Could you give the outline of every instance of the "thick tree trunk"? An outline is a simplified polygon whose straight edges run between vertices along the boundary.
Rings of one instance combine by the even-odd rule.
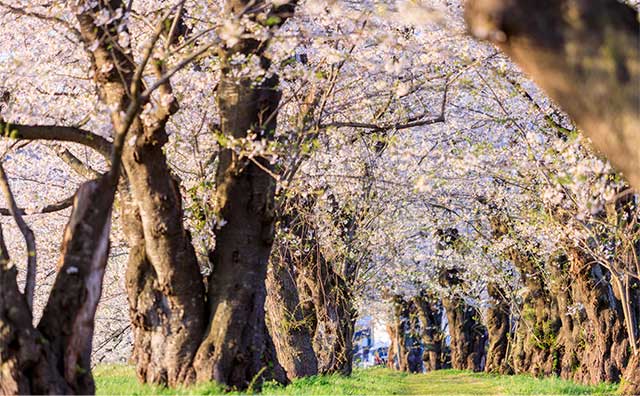
[[[0,266],[0,326],[1,330],[0,335],[0,395],[50,394],[69,394],[73,392],[56,366],[50,365],[50,360],[56,361],[45,344],[38,342],[43,336],[32,326],[32,316],[27,304],[25,297],[19,290],[16,279],[17,273],[15,266],[11,265],[8,260],[7,250],[2,239],[2,262]]]
[[[468,305],[461,297],[454,296],[443,298],[443,305],[446,311],[449,327],[451,355],[451,365],[454,369],[478,371],[482,371],[484,366],[485,358],[485,346],[487,338],[486,329],[479,321],[479,315],[475,308]]]
[[[584,337],[583,328],[585,319],[583,310],[575,309],[576,303],[573,278],[568,271],[569,264],[566,255],[562,254],[550,260],[548,267],[552,281],[549,287],[551,295],[555,296],[558,306],[558,311],[560,315],[561,327],[559,331],[557,342],[561,348],[560,375],[562,378],[571,380],[582,381],[585,375],[586,367],[582,365],[580,360],[584,352],[585,344],[580,340]]]
[[[441,299],[447,316],[450,339],[451,359],[451,366],[455,369],[479,371],[483,370],[486,357],[485,346],[487,339],[487,329],[480,321],[480,316],[475,308],[467,304],[463,297],[457,294],[462,281],[459,275],[460,270],[454,269],[441,271],[439,278],[440,285],[448,288],[448,294]]]
[[[620,389],[620,394],[628,396],[635,395],[640,395],[640,353],[636,353],[635,355],[631,357],[625,371],[623,383]]]
[[[179,190],[171,175],[162,147],[167,141],[165,126],[169,118],[177,109],[176,102],[159,106],[151,122],[143,123],[137,113],[129,129],[129,137],[123,149],[122,159],[130,189],[125,196],[125,229],[131,240],[131,253],[127,273],[127,283],[135,345],[133,359],[136,364],[139,378],[144,381],[173,386],[192,382],[195,377],[192,361],[204,331],[204,286],[194,250],[184,226]],[[114,20],[107,25],[97,26],[94,20],[95,15],[101,8],[118,9],[127,7],[121,0],[95,2],[77,15],[85,46],[99,45],[91,52],[95,80],[103,102],[112,109],[111,116],[114,129],[119,130],[126,125],[122,115],[131,105],[130,89],[134,89],[134,74],[137,66],[118,44],[112,42],[112,35],[107,31],[119,29],[120,20]],[[163,95],[171,95],[171,89],[167,82],[157,90]]]
[[[289,379],[298,378],[318,374],[318,364],[313,347],[311,328],[299,299],[294,271],[291,265],[293,253],[283,241],[278,241],[272,254],[267,277],[267,293],[266,308],[269,326],[276,350],[279,362],[283,365]]]
[[[631,347],[626,333],[623,310],[620,302],[615,296],[612,287],[609,273],[597,263],[590,260],[588,256],[575,250],[570,252],[571,270],[574,282],[574,289],[577,294],[576,299],[582,303],[585,309],[587,318],[583,326],[587,345],[580,359],[580,363],[586,371],[585,376],[579,380],[586,383],[595,384],[602,382],[618,382],[629,360]]]
[[[417,309],[418,316],[421,323],[423,350],[423,365],[426,371],[438,370],[444,368],[444,340],[445,336],[442,330],[442,323],[444,312],[441,302],[433,296],[430,296],[424,292],[413,299],[415,305]]]
[[[640,27],[635,10],[619,1],[611,0],[468,0],[466,10],[466,18],[471,32],[477,37],[490,40],[521,66],[572,118],[591,139],[597,148],[605,154],[618,170],[622,171],[634,188],[640,188],[640,129],[640,88]]]
[[[131,243],[131,256],[128,263],[127,280],[132,322],[134,333],[139,338],[135,341],[134,358],[138,367],[138,377],[144,381],[172,386],[191,383],[196,379],[192,362],[204,333],[205,324],[204,297],[204,286],[197,259],[188,234],[183,225],[182,201],[177,185],[170,173],[162,148],[167,136],[163,128],[154,130],[130,131],[137,134],[137,147],[126,146],[124,153],[124,165],[131,188],[131,200],[125,199],[123,219],[127,222],[125,229]]]
[[[352,371],[353,347],[353,339],[355,323],[355,314],[350,293],[343,278],[335,272],[319,251],[319,245],[313,249],[317,249],[317,260],[311,265],[302,269],[304,278],[312,294],[315,307],[315,317],[317,321],[314,338],[314,347],[318,361],[318,368],[320,373],[339,373],[345,375],[350,375]]]
[[[515,340],[512,355],[512,363],[515,373],[529,373],[533,375],[559,375],[562,357],[562,347],[558,339],[559,331],[562,325],[556,299],[550,292],[546,283],[541,263],[537,262],[535,256],[523,254],[515,251],[511,252],[512,260],[518,269],[527,292],[523,299],[518,326],[515,332]]]
[[[211,317],[206,337],[199,349],[195,364],[199,381],[215,380],[220,383],[244,389],[258,377],[262,376],[271,363],[264,360],[266,346],[271,343],[268,333],[261,331],[266,326],[264,306],[266,295],[265,282],[269,258],[274,236],[274,201],[275,183],[271,175],[264,170],[273,168],[265,158],[252,159],[239,157],[232,149],[223,149],[219,156],[216,191],[219,225],[216,231],[216,247],[213,253],[213,270],[209,280],[208,304]],[[226,65],[218,89],[218,104],[221,121],[221,130],[224,135],[235,138],[244,138],[251,129],[259,137],[270,139],[275,130],[275,116],[280,98],[275,77],[270,78],[257,87],[248,79],[237,81],[233,76],[230,65]]]
[[[509,372],[507,355],[510,343],[511,336],[510,327],[510,304],[506,299],[504,291],[495,283],[488,283],[488,293],[491,298],[491,305],[487,310],[487,315],[486,324],[488,332],[489,346],[485,368],[485,372],[505,374]]]
[[[36,330],[32,324],[32,317],[24,296],[17,287],[15,267],[9,265],[7,249],[0,235],[0,246],[2,262],[0,266],[0,326],[4,329],[0,334],[0,390],[5,394],[92,394],[95,390],[91,369],[91,352],[95,313],[101,293],[103,277],[108,255],[112,205],[115,191],[115,187],[108,176],[85,183],[78,189],[70,219],[65,229],[57,275],[42,317]]]

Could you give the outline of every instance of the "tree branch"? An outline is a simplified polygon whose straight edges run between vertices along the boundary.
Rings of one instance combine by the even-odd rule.
[[[76,143],[84,145],[93,149],[102,155],[108,158],[111,151],[111,142],[102,137],[80,128],[68,126],[59,126],[27,125],[13,124],[5,121],[0,118],[0,132],[5,136],[17,139],[32,140],[42,140],[68,142]]]
[[[60,201],[48,205],[41,208],[35,209],[17,208],[17,214],[23,216],[28,215],[41,214],[45,214],[60,211],[72,206],[75,193],[74,194]],[[4,208],[0,208],[0,216],[13,216],[10,209]]]
[[[56,149],[56,153],[59,158],[64,162],[74,171],[78,174],[89,179],[99,178],[102,174],[94,169],[90,167],[79,159],[67,149],[59,145]]]
[[[433,118],[429,118],[425,119],[426,115],[424,113],[418,116],[408,118],[408,119],[403,122],[390,123],[386,124],[365,123],[359,122],[333,122],[325,124],[320,124],[319,128],[324,129],[332,127],[337,128],[342,128],[347,127],[359,129],[368,129],[369,133],[378,132],[383,132],[391,130],[399,130],[445,122],[445,115],[449,83],[446,83],[445,85],[441,107],[441,111],[439,115]]]
[[[16,203],[9,184],[4,168],[0,161],[0,185],[6,200],[9,205],[9,210],[25,239],[27,248],[27,269],[25,291],[24,293],[26,298],[29,309],[33,311],[33,301],[35,289],[36,265],[36,251],[35,240],[33,232],[26,223],[22,217]]]

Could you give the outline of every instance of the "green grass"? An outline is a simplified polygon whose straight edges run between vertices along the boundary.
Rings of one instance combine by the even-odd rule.
[[[422,374],[408,374],[381,368],[355,370],[351,378],[335,375],[318,376],[297,380],[285,388],[272,383],[264,386],[262,395],[365,395],[369,394],[382,395],[504,395],[515,394],[519,395],[598,394],[615,394],[617,386],[610,384],[601,384],[597,386],[581,385],[556,378],[539,379],[524,375],[512,376],[504,376],[453,370],[443,370]],[[101,365],[94,370],[97,391],[97,395],[211,395],[223,393],[223,389],[215,384],[204,384],[186,389],[170,389],[138,384],[132,367],[121,365]]]

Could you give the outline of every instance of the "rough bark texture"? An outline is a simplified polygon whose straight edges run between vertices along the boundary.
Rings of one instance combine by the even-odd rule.
[[[2,261],[0,272],[0,326],[3,330],[0,334],[0,390],[5,394],[91,394],[95,391],[90,360],[95,312],[101,294],[102,282],[108,255],[111,212],[115,189],[108,177],[84,183],[78,190],[69,222],[65,229],[56,279],[42,317],[37,328],[33,328],[31,312],[17,286],[15,267],[9,265],[6,247],[1,239]]]
[[[571,263],[571,271],[574,281],[574,287],[584,307],[587,320],[583,323],[584,340],[587,346],[579,360],[584,372],[579,378],[573,378],[584,383],[596,384],[602,382],[618,382],[629,360],[631,347],[627,337],[621,303],[615,296],[611,285],[610,274],[599,264],[590,260],[588,256],[577,251],[572,251],[569,256]]]
[[[205,339],[199,349],[195,364],[199,381],[214,379],[220,383],[243,388],[270,375],[263,375],[270,362],[264,361],[266,345],[272,345],[269,334],[260,330],[266,327],[264,308],[266,294],[265,281],[268,263],[274,236],[274,200],[275,184],[271,173],[272,167],[266,159],[241,157],[231,149],[225,149],[220,152],[216,181],[216,204],[219,219],[227,224],[216,229],[216,248],[212,253],[213,269],[209,281],[208,303],[211,316]],[[224,136],[244,139],[249,131],[255,134],[255,139],[272,139],[276,126],[277,111],[280,98],[277,75],[270,77],[258,84],[246,77],[234,78],[234,70],[242,67],[228,62],[232,55],[237,53],[258,55],[263,68],[268,69],[270,61],[262,52],[261,43],[253,39],[243,39],[235,47],[222,50],[223,67],[217,94],[221,131]],[[242,13],[247,1],[228,1],[227,8],[230,15]]]
[[[513,368],[516,373],[526,372],[535,375],[543,375],[560,374],[560,365],[562,348],[558,341],[558,335],[562,323],[556,300],[550,291],[546,282],[543,262],[539,262],[535,256],[514,251],[510,252],[514,263],[520,272],[522,281],[526,288],[526,293],[523,297],[523,303],[520,309],[520,316],[515,335],[514,347],[512,352]]]
[[[397,349],[398,351],[397,335],[395,323],[391,324],[387,323],[386,327],[390,338],[390,344],[388,349],[387,366],[388,368],[398,370],[399,368],[398,360],[398,356]]]
[[[314,301],[317,324],[314,339],[314,349],[318,358],[319,372],[324,373],[339,373],[345,375],[351,374],[353,353],[353,338],[355,322],[355,311],[352,305],[351,295],[344,279],[334,271],[330,265],[318,251],[318,259],[310,266],[302,269],[305,282],[307,282]]]
[[[127,282],[133,331],[135,336],[133,360],[136,364],[139,378],[144,381],[173,386],[191,382],[195,377],[191,364],[204,330],[204,287],[195,254],[183,224],[180,193],[168,167],[162,147],[167,141],[165,126],[170,115],[177,110],[176,104],[172,103],[166,107],[160,105],[152,123],[145,123],[136,115],[129,130],[129,137],[123,151],[123,163],[129,185],[124,201],[125,230],[131,241],[131,256],[128,263]],[[93,19],[95,11],[100,7],[115,9],[126,6],[119,0],[97,2],[94,9],[89,9],[77,15],[82,36],[87,47],[99,41],[98,47],[91,52],[95,79],[103,102],[110,107],[124,111],[131,105],[130,90],[134,84],[134,75],[137,65],[113,43],[105,29],[114,29],[118,21],[102,27],[96,26]],[[117,131],[125,124],[119,111],[112,111],[112,124]],[[158,89],[163,94],[170,94],[170,87],[166,84]],[[114,62],[118,63],[116,67],[107,67]]]
[[[19,290],[16,279],[17,273],[15,266],[9,265],[7,249],[1,239],[2,261],[0,269],[0,394],[7,395],[32,394],[68,394],[72,392],[61,373],[49,364],[51,352],[45,344],[37,342],[42,337],[32,324],[32,315],[27,305],[25,297]]]
[[[248,158],[240,158],[229,148],[220,153],[217,177],[217,206],[219,210],[219,219],[228,222],[216,230],[216,248],[213,253],[213,269],[209,282],[208,304],[211,317],[206,337],[199,349],[196,364],[198,379],[204,381],[212,379],[224,384],[246,388],[263,370],[266,364],[263,360],[267,334],[260,330],[265,327],[264,305],[266,296],[265,280],[274,232],[274,182],[271,176]],[[279,96],[275,90],[275,80],[256,89],[249,80],[235,81],[230,74],[224,74],[218,86],[218,105],[220,110],[222,134],[236,138],[245,137],[248,131],[259,125],[263,131],[257,130],[257,134],[271,133],[275,128],[275,118],[266,125],[264,117],[269,117],[277,107]],[[267,169],[271,167],[265,159],[257,158],[258,162]]]
[[[480,323],[478,313],[476,309],[466,304],[462,297],[444,297],[443,302],[447,315],[451,340],[451,365],[454,369],[478,371],[482,371],[484,366],[485,357],[485,344],[487,339],[486,328]]]
[[[145,362],[157,362],[154,367],[137,370],[142,380],[173,386],[193,382],[195,375],[191,365],[204,331],[204,285],[195,253],[188,232],[184,229],[181,197],[177,185],[170,173],[162,148],[166,140],[166,132],[162,128],[151,131],[147,128],[137,132],[137,146],[125,148],[123,161],[131,189],[133,205],[125,204],[125,210],[130,211],[122,218],[131,221],[125,228],[132,242],[132,256],[129,260],[127,274],[128,286],[144,289],[144,293],[138,296],[136,301],[131,300],[136,290],[129,291],[132,313],[132,321],[140,338],[137,342],[135,358],[139,359],[138,366],[143,366]],[[140,236],[144,237],[142,246]]]
[[[486,357],[485,346],[487,339],[487,330],[480,320],[480,316],[475,308],[467,304],[463,297],[457,294],[457,288],[462,282],[458,275],[459,271],[455,270],[445,270],[441,275],[439,280],[442,286],[449,288],[449,294],[442,298],[448,321],[451,353],[451,366],[455,369],[479,371],[483,370]]]
[[[276,247],[272,255],[267,276],[267,296],[266,307],[269,325],[279,361],[285,370],[289,379],[298,378],[318,374],[318,363],[314,352],[311,329],[299,298],[293,266],[291,266],[293,252],[281,241],[276,243]]]
[[[560,376],[565,379],[570,379],[572,380],[584,377],[585,366],[580,361],[585,349],[585,343],[583,342],[584,334],[583,328],[585,319],[584,310],[575,310],[577,297],[573,287],[574,281],[568,270],[569,264],[567,256],[563,254],[553,258],[547,267],[550,273],[552,281],[549,286],[551,295],[555,297],[560,315],[561,325],[558,336],[558,343],[561,347]]]
[[[620,389],[620,394],[629,396],[634,395],[640,395],[640,352],[631,358],[625,371],[623,384]]]
[[[444,341],[445,335],[442,329],[444,310],[441,303],[438,298],[423,292],[413,299],[421,325],[423,350],[423,365],[426,371],[438,370],[444,368],[446,364],[445,349]]]
[[[466,10],[466,18],[471,32],[477,37],[490,40],[515,61],[562,107],[592,140],[596,147],[605,154],[618,170],[622,171],[635,188],[640,188],[640,134],[638,127],[640,119],[640,28],[635,10],[615,0],[468,0]]]
[[[510,326],[510,305],[503,290],[496,283],[488,283],[488,293],[491,299],[491,304],[487,311],[486,325],[488,330],[489,346],[487,353],[487,358],[485,368],[485,372],[505,374],[509,372],[507,355],[511,337]]]

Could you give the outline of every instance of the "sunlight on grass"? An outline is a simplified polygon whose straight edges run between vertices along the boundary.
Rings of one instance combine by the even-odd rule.
[[[539,379],[524,375],[512,376],[492,375],[455,370],[443,370],[422,374],[408,374],[381,368],[356,370],[351,377],[335,375],[316,376],[295,381],[287,387],[271,384],[265,384],[262,394],[267,395],[395,395],[504,395],[515,394],[519,395],[598,394],[614,394],[618,386],[611,384],[601,384],[597,386],[586,386],[555,378]],[[204,384],[188,388],[170,389],[138,384],[133,367],[124,365],[99,365],[94,371],[97,395],[212,395],[224,393],[222,388],[215,384]],[[226,395],[238,394],[233,392]]]

